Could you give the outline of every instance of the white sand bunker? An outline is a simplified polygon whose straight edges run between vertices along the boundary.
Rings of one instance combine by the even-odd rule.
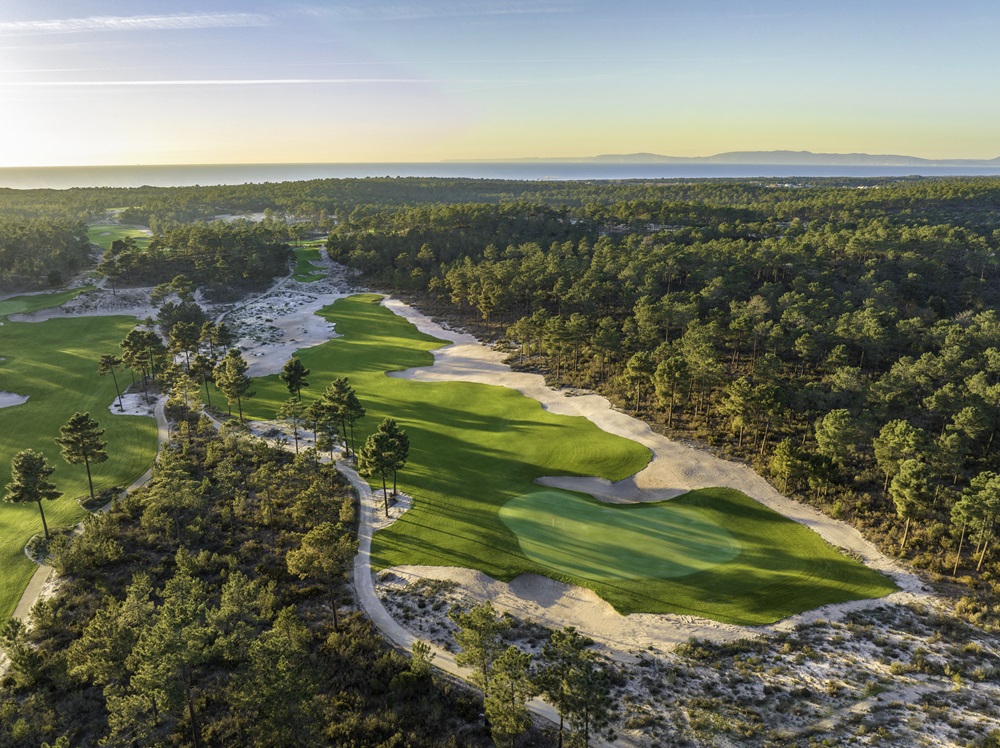
[[[141,391],[124,392],[120,399],[116,396],[107,409],[114,415],[153,416],[156,402],[158,395],[154,393],[145,394]]]
[[[6,391],[0,391],[0,408],[15,406],[22,404],[28,401],[29,397]]]

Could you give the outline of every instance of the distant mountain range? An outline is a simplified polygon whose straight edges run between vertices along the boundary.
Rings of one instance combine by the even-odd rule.
[[[778,150],[774,151],[745,151],[729,152],[703,157],[679,157],[648,153],[620,154],[609,154],[587,157],[531,158],[496,159],[491,162],[586,163],[632,164],[748,164],[826,166],[957,167],[1000,167],[1000,157],[989,159],[948,159],[936,160],[891,154],[879,155],[860,153],[840,154],[803,151]]]

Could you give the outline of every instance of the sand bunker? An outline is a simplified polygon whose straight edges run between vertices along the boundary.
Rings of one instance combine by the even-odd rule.
[[[0,391],[0,408],[10,407],[22,404],[28,401],[29,397],[6,391]]]

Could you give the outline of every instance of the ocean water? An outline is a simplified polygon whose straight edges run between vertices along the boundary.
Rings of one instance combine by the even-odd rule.
[[[989,176],[1000,175],[1000,167],[960,167],[816,166],[761,164],[681,164],[562,162],[436,162],[424,163],[261,164],[215,165],[44,167],[0,167],[0,188],[32,189],[37,188],[65,189],[76,187],[136,187],[145,185],[163,187],[274,182],[335,178],[395,177],[439,177],[542,181],[547,180],[599,180],[723,178],[763,178],[822,177]]]

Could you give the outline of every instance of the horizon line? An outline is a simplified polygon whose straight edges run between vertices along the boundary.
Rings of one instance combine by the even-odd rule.
[[[735,154],[759,154],[763,155],[790,154],[817,156],[834,156],[840,158],[854,156],[870,158],[902,158],[923,161],[930,165],[940,162],[964,162],[969,164],[995,162],[1000,161],[1000,156],[990,157],[928,157],[856,151],[847,153],[835,152],[817,152],[805,150],[776,149],[772,150],[732,150],[697,156],[673,156],[648,152],[616,153],[604,153],[591,156],[535,156],[448,158],[415,160],[400,159],[381,161],[372,160],[332,161],[208,161],[186,162],[138,162],[71,164],[38,164],[0,165],[0,169],[136,168],[179,167],[225,167],[370,165],[504,163],[550,162],[555,163],[587,163],[605,159],[622,158],[632,159],[628,164],[670,165],[659,159],[675,159],[679,161],[697,161]],[[852,166],[848,163],[825,164],[817,163],[806,164],[774,162],[766,165],[809,166]],[[860,164],[856,166],[895,166],[899,168],[907,165],[875,164]],[[752,165],[752,161],[721,165]],[[641,160],[641,156],[648,156],[649,160]],[[620,163],[612,165],[627,165]]]

